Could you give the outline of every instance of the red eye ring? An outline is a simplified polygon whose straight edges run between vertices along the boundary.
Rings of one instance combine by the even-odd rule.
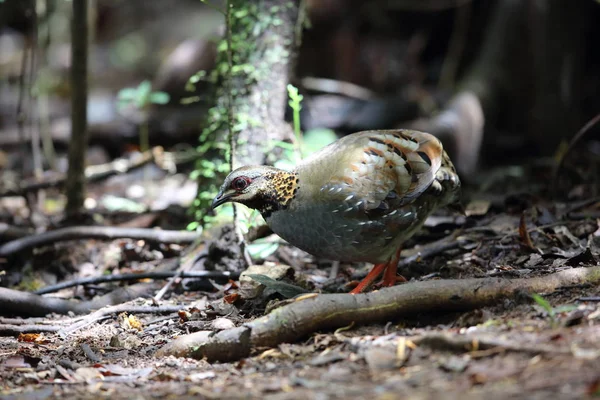
[[[250,179],[246,177],[242,176],[236,178],[232,181],[231,186],[234,190],[239,191],[241,191],[245,189],[250,183]]]

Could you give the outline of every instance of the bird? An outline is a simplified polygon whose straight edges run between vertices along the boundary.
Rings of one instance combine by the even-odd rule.
[[[330,144],[301,161],[293,170],[288,171],[265,165],[239,167],[228,174],[212,203],[213,209],[227,202],[236,202],[259,211],[272,231],[291,244],[317,257],[334,261],[374,263],[368,275],[350,293],[355,294],[363,292],[383,274],[382,286],[393,286],[397,281],[397,268],[403,243],[421,227],[428,216],[439,207],[460,205],[460,180],[453,164],[439,139],[431,134],[414,130],[397,129],[393,130],[368,130],[347,135]]]

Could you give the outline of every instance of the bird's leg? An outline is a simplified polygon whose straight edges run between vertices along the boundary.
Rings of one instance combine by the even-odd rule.
[[[387,287],[395,285],[397,281],[397,269],[400,258],[401,248],[398,249],[394,257],[389,261],[385,270],[382,282],[382,286]]]
[[[376,280],[384,271],[388,267],[388,263],[378,264],[374,265],[370,272],[367,275],[350,293],[353,294],[357,294],[362,292]]]

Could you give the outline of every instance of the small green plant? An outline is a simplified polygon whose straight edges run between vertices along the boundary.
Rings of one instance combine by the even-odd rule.
[[[538,294],[533,293],[535,294],[531,294],[532,299],[547,313],[551,321],[551,325],[554,327],[558,325],[557,315],[560,313],[567,312],[575,310],[578,307],[574,305],[564,305],[556,307],[552,307],[552,306],[545,298]]]
[[[288,103],[293,112],[294,144],[278,141],[273,141],[273,146],[280,147],[283,151],[283,157],[275,162],[274,166],[282,169],[289,170],[305,157],[336,140],[337,137],[333,131],[329,129],[313,129],[303,133],[301,129],[300,112],[302,108],[303,97],[295,86],[288,84],[287,88],[289,99]]]
[[[298,152],[302,157],[302,133],[300,123],[300,113],[302,106],[303,95],[299,94],[299,92],[297,88],[291,84],[287,84],[287,88],[289,99],[288,105],[292,108],[293,114],[293,125],[296,143],[295,144]]]
[[[132,106],[146,114],[151,104],[166,104],[169,102],[170,98],[168,94],[160,91],[152,91],[152,85],[150,81],[146,80],[139,84],[137,88],[125,88],[120,90],[118,94],[118,107],[122,109],[129,106]],[[146,116],[144,116],[144,120],[140,125],[139,129],[140,143],[140,149],[142,152],[149,150],[149,137],[148,120]]]

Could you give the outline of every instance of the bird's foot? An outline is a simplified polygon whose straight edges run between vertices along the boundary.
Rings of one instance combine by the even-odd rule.
[[[380,276],[383,274],[383,278],[380,287],[383,286],[387,287],[395,285],[399,281],[405,282],[406,278],[397,276],[397,268],[401,252],[401,248],[398,248],[394,257],[389,262],[375,265],[367,275],[350,293],[353,294],[357,294],[362,292],[369,286]]]
[[[394,286],[398,283],[403,283],[408,281],[406,278],[401,275],[398,275],[386,280],[385,278],[383,279],[379,282],[374,285],[374,288],[378,288],[377,289],[385,287],[390,287]]]
[[[375,264],[371,270],[364,279],[360,281],[358,285],[352,290],[349,292],[352,294],[356,294],[361,293],[375,281],[384,271],[388,265],[389,264],[385,263],[381,264]]]

